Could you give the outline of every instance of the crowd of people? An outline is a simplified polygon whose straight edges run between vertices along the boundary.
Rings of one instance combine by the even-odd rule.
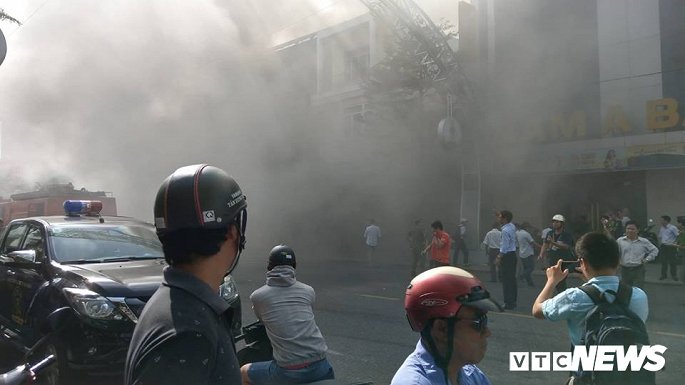
[[[595,230],[584,220],[574,221],[571,230],[567,218],[562,214],[553,215],[550,224],[541,230],[526,222],[505,221],[512,212],[505,210],[495,212],[495,220],[485,235],[480,246],[486,255],[490,282],[501,282],[511,288],[511,279],[525,283],[530,287],[535,287],[532,277],[536,267],[543,268],[555,265],[560,258],[573,273],[579,266],[574,251],[575,240],[587,232],[598,231],[617,241],[620,249],[620,261],[618,273],[628,283],[643,287],[645,278],[645,264],[658,260],[661,266],[660,280],[671,279],[676,282],[685,279],[684,259],[685,255],[685,219],[681,217],[675,226],[670,216],[664,214],[659,220],[659,226],[655,233],[651,232],[652,224],[642,227],[629,217],[629,210],[625,208],[603,214]],[[469,267],[469,252],[466,241],[467,221],[463,217],[451,237],[444,229],[441,221],[437,220],[432,224],[429,232],[422,227],[420,218],[414,221],[407,235],[412,257],[411,275],[414,276],[427,268],[448,265],[465,268]],[[566,279],[557,282],[556,293],[562,292],[567,288]],[[503,248],[503,231],[506,226]],[[463,263],[458,257],[463,254]],[[512,233],[514,241],[511,245]]]

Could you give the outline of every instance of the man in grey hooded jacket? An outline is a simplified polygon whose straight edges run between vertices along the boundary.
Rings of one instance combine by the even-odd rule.
[[[312,287],[296,280],[295,274],[296,262],[294,250],[285,245],[278,245],[271,250],[266,275],[266,284],[253,292],[250,297],[255,315],[264,325],[273,348],[274,360],[243,365],[241,369],[242,380],[244,385],[289,384],[299,384],[334,378],[334,371],[326,357],[327,345],[315,321],[312,307],[315,300],[315,293]]]

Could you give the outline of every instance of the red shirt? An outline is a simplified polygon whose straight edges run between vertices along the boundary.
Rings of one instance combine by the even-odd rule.
[[[440,230],[436,230],[433,234],[431,245],[431,259],[442,263],[449,264],[450,259],[450,255],[451,239],[448,233],[444,231]],[[438,246],[438,239],[442,242],[442,246]]]

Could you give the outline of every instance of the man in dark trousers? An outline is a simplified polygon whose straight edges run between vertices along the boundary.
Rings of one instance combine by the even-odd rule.
[[[500,251],[496,262],[500,268],[500,273],[503,289],[503,295],[505,304],[504,309],[509,310],[515,309],[517,305],[517,291],[516,268],[517,264],[516,245],[516,230],[514,224],[512,223],[513,215],[509,210],[502,210],[498,215],[498,219],[501,225],[501,240]]]
[[[488,257],[488,263],[490,271],[490,282],[497,282],[498,280],[497,267],[495,263],[497,257],[499,253],[501,244],[501,232],[499,228],[500,226],[499,222],[494,222],[490,231],[486,234],[482,243],[486,249],[486,253]]]
[[[421,219],[415,219],[407,235],[407,240],[409,243],[412,256],[412,267],[411,276],[413,277],[424,270],[424,268],[427,264],[425,257],[422,253],[423,250],[426,245],[426,233],[421,223]]]
[[[674,281],[678,281],[677,272],[677,247],[676,240],[679,234],[679,231],[676,226],[672,225],[670,216],[665,215],[661,217],[661,226],[659,230],[659,238],[660,242],[659,253],[659,257],[661,261],[661,274],[659,279],[663,280],[667,278],[667,274],[670,266],[671,277]]]
[[[468,219],[462,218],[455,232],[453,237],[454,241],[454,248],[453,265],[456,266],[458,265],[459,254],[462,253],[464,257],[463,260],[463,266],[469,266],[469,252],[468,247],[465,240],[466,236],[467,229],[467,225]]]
[[[218,293],[226,275],[234,269],[245,244],[246,200],[236,181],[219,168],[202,164],[179,168],[161,183],[154,205],[154,221],[168,266],[164,270],[163,283],[147,303],[135,327],[127,355],[124,380],[125,385],[161,384],[170,385],[205,384],[237,384],[241,383],[240,370],[230,329],[232,314],[229,305]]]

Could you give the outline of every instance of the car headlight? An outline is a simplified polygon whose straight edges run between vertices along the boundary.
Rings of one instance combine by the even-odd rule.
[[[232,303],[235,299],[239,297],[239,293],[236,285],[231,275],[224,276],[224,280],[219,289],[219,294],[223,299],[229,303]]]
[[[125,319],[124,315],[119,311],[113,303],[106,298],[90,290],[75,288],[64,288],[63,291],[69,301],[79,313],[91,318],[101,320],[121,320]]]

